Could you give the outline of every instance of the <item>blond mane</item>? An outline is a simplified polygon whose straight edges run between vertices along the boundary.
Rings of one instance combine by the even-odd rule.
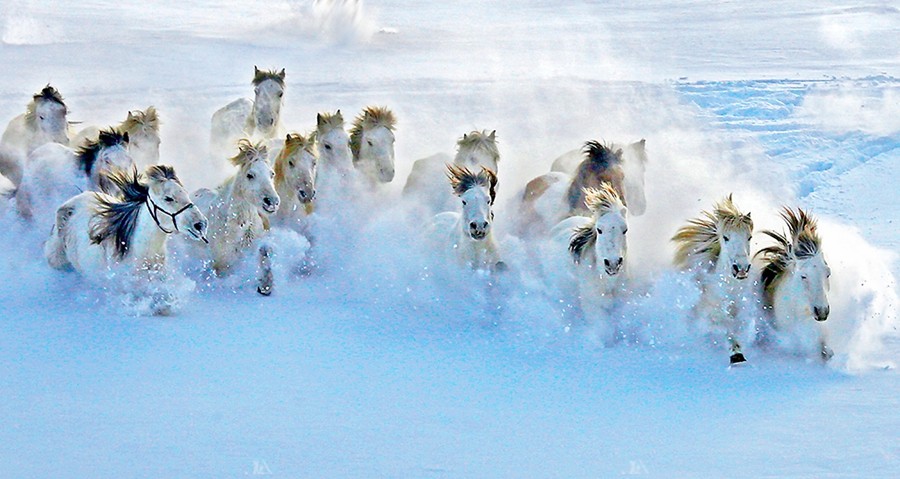
[[[365,108],[361,114],[355,119],[350,134],[350,147],[354,159],[358,158],[362,137],[364,131],[379,127],[383,127],[393,131],[396,124],[396,119],[392,111],[385,107],[370,106]]]
[[[337,129],[343,129],[345,124],[344,119],[340,110],[338,110],[333,114],[325,112],[317,114],[317,131],[319,138],[331,131]]]
[[[232,164],[239,167],[243,167],[257,160],[261,159],[265,160],[268,154],[268,150],[265,144],[261,141],[254,144],[249,139],[240,139],[238,143],[239,153],[233,157],[229,159]]]
[[[488,154],[495,162],[499,162],[500,155],[496,140],[496,130],[489,133],[485,130],[481,131],[474,130],[467,134],[464,134],[457,142],[459,152],[468,151],[482,151]]]
[[[305,150],[317,157],[316,142],[317,133],[314,131],[305,136],[298,133],[288,133],[285,139],[283,148],[275,160],[274,169],[276,182],[283,182],[286,177],[285,172],[286,165],[289,159],[299,150]]]
[[[154,106],[149,106],[146,110],[142,111],[138,110],[133,111],[129,111],[126,120],[118,127],[123,131],[133,134],[137,131],[152,132],[158,132],[160,123],[157,111]]]
[[[762,256],[764,263],[761,279],[766,293],[765,297],[769,299],[788,268],[793,262],[815,256],[821,252],[821,240],[817,231],[817,220],[811,215],[799,207],[796,211],[784,206],[780,215],[788,227],[788,234],[767,230],[762,233],[776,241],[774,245],[762,249],[753,256]]]
[[[583,192],[585,199],[585,203],[591,213],[601,213],[597,216],[602,216],[611,212],[623,211],[625,206],[619,194],[611,183],[603,181],[598,188],[584,188]],[[575,228],[569,242],[569,250],[575,262],[579,264],[585,250],[593,247],[597,240],[596,217],[588,224]]]
[[[282,87],[284,87],[285,73],[284,67],[280,71],[272,70],[261,70],[254,66],[254,77],[252,81],[253,86],[257,86],[268,79],[276,82]]]
[[[714,263],[718,260],[721,249],[719,238],[721,234],[728,231],[746,232],[749,236],[754,228],[750,213],[744,214],[735,206],[731,193],[726,198],[715,204],[713,212],[703,211],[700,218],[695,218],[688,221],[688,225],[682,226],[670,240],[676,243],[675,262],[677,266],[685,268],[691,265],[694,260],[698,260]]]

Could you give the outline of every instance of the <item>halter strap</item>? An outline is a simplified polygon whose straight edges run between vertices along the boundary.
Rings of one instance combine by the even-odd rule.
[[[157,227],[167,235],[179,230],[177,224],[176,218],[178,215],[195,206],[192,201],[174,213],[171,213],[160,207],[148,196],[146,204],[149,212]],[[175,229],[173,230],[168,230],[161,225],[158,216],[160,212],[169,216]]]

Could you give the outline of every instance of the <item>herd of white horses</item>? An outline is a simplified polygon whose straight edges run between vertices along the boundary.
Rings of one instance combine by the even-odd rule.
[[[394,179],[394,114],[385,107],[366,107],[347,128],[341,112],[318,114],[316,128],[308,133],[287,133],[280,122],[286,72],[254,69],[254,98],[233,101],[211,116],[210,152],[233,164],[234,174],[217,188],[187,192],[172,167],[159,164],[159,120],[155,108],[130,112],[118,128],[72,131],[63,97],[51,85],[34,94],[24,113],[11,120],[0,142],[0,173],[12,184],[11,201],[23,220],[51,232],[43,247],[46,259],[51,267],[101,277],[114,267],[129,270],[137,278],[157,277],[166,268],[167,238],[177,232],[197,241],[186,241],[214,276],[225,276],[248,257],[257,263],[256,291],[265,296],[273,292],[272,247],[263,240],[272,228],[290,228],[309,236],[310,218],[320,197],[353,188],[370,191]],[[832,355],[822,324],[829,316],[828,287],[830,272],[822,253],[815,219],[802,209],[782,209],[786,232],[764,231],[771,244],[752,255],[749,247],[754,224],[749,213],[742,212],[729,195],[675,232],[675,265],[694,275],[703,293],[694,313],[709,322],[721,343],[727,343],[731,364],[744,362],[739,317],[754,258],[758,258],[758,280],[769,332],[756,337],[800,344],[810,356],[828,360]],[[518,234],[533,241],[549,281],[569,280],[584,314],[613,324],[618,295],[626,281],[628,218],[644,213],[645,141],[621,145],[592,142],[555,160],[550,172],[529,182],[516,198]],[[494,131],[473,131],[460,137],[455,157],[441,154],[415,161],[402,193],[433,218],[427,237],[463,265],[495,275],[507,268],[492,232],[500,156]]]

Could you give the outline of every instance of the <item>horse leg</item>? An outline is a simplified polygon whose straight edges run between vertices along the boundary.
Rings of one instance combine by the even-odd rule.
[[[271,259],[272,251],[270,246],[264,244],[259,247],[259,268],[258,285],[257,290],[259,294],[266,296],[271,294],[274,284],[274,280],[271,265]]]
[[[49,265],[56,269],[68,269],[71,265],[67,257],[65,240],[66,228],[71,217],[74,213],[74,207],[70,205],[60,207],[57,211],[56,221],[52,229],[51,234],[44,245],[44,253]]]

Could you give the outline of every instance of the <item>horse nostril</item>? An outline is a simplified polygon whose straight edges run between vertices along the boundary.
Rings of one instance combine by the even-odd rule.
[[[198,231],[202,231],[205,227],[205,222],[201,221],[199,221],[193,224],[194,229]]]
[[[301,191],[300,190],[299,195],[302,199],[305,199],[307,197],[307,193],[305,191]]]
[[[617,263],[616,267],[621,267],[624,261],[624,259],[623,257],[619,257]]]
[[[263,203],[267,206],[271,206],[272,204],[272,202],[270,198],[268,197],[264,197],[263,199]]]
[[[739,267],[735,264],[733,264],[732,268],[732,272],[736,277],[740,271]]]
[[[315,199],[316,195],[316,191],[314,190],[313,190],[310,197],[312,198],[310,199]]]
[[[611,267],[611,264],[609,260],[608,259],[604,259],[604,264],[607,268]]]
[[[470,222],[469,226],[471,230],[475,230],[477,229],[477,225],[476,222],[472,221],[474,222]]]

